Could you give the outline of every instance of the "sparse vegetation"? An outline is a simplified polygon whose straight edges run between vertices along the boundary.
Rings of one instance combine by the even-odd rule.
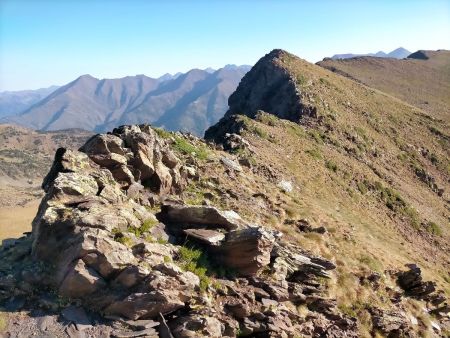
[[[314,149],[309,149],[304,152],[306,153],[312,157],[312,158],[316,159],[320,159],[322,158],[322,154],[321,153],[317,148],[312,148]]]
[[[334,161],[330,160],[326,160],[325,163],[326,168],[334,172],[337,172],[338,171],[338,167],[336,163]]]
[[[179,255],[177,260],[180,265],[184,270],[189,271],[193,273],[199,277],[200,281],[200,291],[206,291],[211,283],[211,279],[207,275],[208,269],[211,265],[206,254],[199,249],[192,247],[184,246],[179,249]]]
[[[130,227],[128,228],[128,232],[132,233],[137,237],[141,237],[146,234],[145,233],[149,232],[152,227],[159,223],[157,220],[153,219],[148,219],[144,221],[140,227]]]
[[[190,143],[185,139],[181,137],[177,136],[176,135],[175,140],[175,141],[172,148],[179,152],[186,155],[196,155],[194,156],[201,160],[206,160],[208,157],[209,153],[206,147],[204,146],[195,146]]]
[[[114,235],[114,239],[115,241],[127,246],[130,247],[133,243],[132,239],[125,234],[121,232],[116,232]]]
[[[2,312],[0,309],[0,333],[2,333],[6,330],[8,323],[8,314],[6,312]]]
[[[357,183],[357,187],[360,192],[364,195],[368,192],[367,181],[363,180],[365,181],[358,181]]]
[[[267,125],[271,126],[275,126],[278,124],[279,120],[275,115],[261,112],[256,116],[256,120]]]
[[[365,265],[373,271],[380,272],[382,271],[382,265],[379,261],[379,260],[369,255],[366,254],[361,256],[358,259],[361,263]]]
[[[168,139],[172,137],[172,133],[162,128],[155,127],[153,128],[158,135],[160,137],[164,139]]]
[[[440,226],[434,222],[430,221],[430,223],[429,221],[426,227],[426,230],[430,233],[437,236],[441,236],[442,234],[442,230]]]

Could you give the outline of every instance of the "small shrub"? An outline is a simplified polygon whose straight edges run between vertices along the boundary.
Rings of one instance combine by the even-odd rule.
[[[157,220],[151,219],[146,219],[148,220],[144,221],[140,227],[130,227],[126,230],[131,233],[132,233],[137,237],[142,237],[145,233],[149,232],[152,227],[159,223]]]
[[[256,126],[253,128],[253,132],[258,136],[261,138],[266,139],[268,138],[268,134],[263,130],[260,128]]]
[[[129,247],[133,244],[132,240],[121,232],[117,232],[114,236],[114,239],[115,241],[120,243]]]
[[[337,164],[331,160],[327,160],[325,163],[326,168],[334,172],[337,172],[338,168]]]
[[[179,251],[178,262],[182,268],[195,274],[199,277],[200,281],[200,291],[206,291],[211,283],[210,278],[206,274],[210,265],[207,257],[205,253],[198,249],[192,247],[182,246]]]
[[[173,136],[172,135],[169,131],[163,130],[165,129],[155,127],[154,130],[158,135],[160,137],[164,139],[168,139]]]
[[[266,113],[260,113],[256,116],[256,120],[267,125],[272,126],[276,126],[278,123],[278,119],[275,115]]]
[[[323,78],[319,78],[320,83],[327,85],[330,85],[330,83],[327,79]]]
[[[309,154],[312,157],[316,159],[321,159],[322,157],[322,156],[319,150],[317,149],[310,149],[305,151],[305,153]]]
[[[188,195],[185,199],[186,204],[191,205],[202,205],[203,202],[205,198],[204,193],[204,192],[201,188],[194,184],[190,184],[185,190],[185,193]]]
[[[157,241],[158,244],[168,244],[168,241],[167,240],[162,238],[158,238]]]
[[[415,209],[410,206],[409,206],[403,209],[403,214],[408,218],[412,226],[416,229],[418,229],[420,226],[420,219],[419,215]]]
[[[366,129],[364,129],[360,127],[355,127],[355,132],[362,138],[363,138],[364,141],[368,142],[369,140],[369,139],[365,130]]]
[[[306,132],[299,125],[293,124],[289,124],[287,129],[286,130],[291,136],[304,137],[306,136]]]
[[[177,259],[176,260],[180,267],[197,275],[200,280],[200,290],[205,292],[212,283],[210,276],[225,277],[232,278],[237,274],[233,269],[225,268],[212,262],[208,256],[207,253],[196,247],[186,244],[180,248]]]
[[[428,232],[432,234],[437,236],[441,236],[442,234],[442,230],[439,225],[434,222],[430,221],[427,226],[426,229]]]
[[[148,232],[149,230],[159,223],[158,220],[154,219],[149,219],[145,220],[139,229],[140,229],[142,233]]]
[[[310,129],[309,134],[316,142],[316,143],[323,144],[326,138],[325,134],[321,131],[317,130],[311,130]]]
[[[368,188],[366,184],[366,181],[358,181],[357,183],[357,187],[358,189],[363,195],[367,193],[368,192]]]
[[[398,159],[404,163],[408,160],[408,154],[405,152],[403,152],[397,155],[397,159]]]
[[[307,82],[307,81],[304,75],[302,74],[298,74],[297,77],[297,84],[301,86],[305,86]]]

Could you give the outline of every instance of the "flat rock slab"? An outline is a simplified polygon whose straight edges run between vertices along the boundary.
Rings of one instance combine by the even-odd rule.
[[[229,231],[238,229],[242,227],[246,227],[247,225],[237,213],[233,211],[223,211],[211,206],[197,206],[173,204],[164,204],[158,217],[166,224],[171,224],[187,228],[206,228],[215,229],[222,228]]]
[[[69,306],[62,311],[61,314],[65,319],[74,323],[77,329],[77,330],[81,331],[86,329],[90,327],[91,326],[91,322],[83,308],[74,306]]]
[[[113,332],[111,336],[115,338],[125,338],[144,337],[149,337],[154,338],[152,337],[158,338],[158,334],[155,329],[151,328],[139,331],[117,331]]]
[[[243,171],[242,170],[242,166],[241,168],[240,164],[235,161],[225,157],[221,157],[221,159],[220,159],[223,165],[229,169],[239,172]]]
[[[132,329],[137,331],[139,330],[143,330],[156,327],[157,326],[160,324],[159,322],[151,320],[124,320],[123,323],[124,323],[130,327]]]
[[[187,235],[206,244],[214,245],[218,245],[225,238],[225,234],[221,232],[213,230],[203,229],[185,229],[184,232]]]

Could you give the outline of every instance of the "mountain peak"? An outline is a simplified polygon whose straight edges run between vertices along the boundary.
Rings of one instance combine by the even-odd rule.
[[[263,110],[269,113],[277,114],[280,117],[292,120],[298,119],[299,112],[295,102],[298,102],[295,84],[282,61],[287,56],[292,54],[280,49],[274,49],[259,60],[255,65],[242,79],[237,89],[229,98],[229,110],[225,115],[242,114],[254,117],[258,110]],[[272,91],[275,87],[279,88],[276,92]],[[277,97],[282,93],[283,99]]]
[[[98,80],[98,79],[89,74],[85,74],[80,76],[75,80]]]
[[[425,60],[429,59],[429,56],[427,55],[427,51],[423,50],[419,50],[409,55],[408,58],[413,59]]]
[[[399,59],[402,59],[407,57],[412,53],[403,47],[400,47],[396,49],[387,54],[387,57]]]
[[[255,118],[260,110],[281,118],[295,122],[299,122],[302,117],[314,115],[316,109],[303,103],[302,91],[298,82],[300,77],[304,81],[302,74],[306,64],[302,59],[282,49],[274,49],[259,60],[252,68],[242,79],[238,87],[228,100],[229,108],[222,122],[226,122],[227,119],[234,115],[245,115],[251,118]],[[209,129],[205,135],[208,138],[215,138],[216,133],[220,137],[217,132],[220,127],[220,121],[218,127],[214,126]]]

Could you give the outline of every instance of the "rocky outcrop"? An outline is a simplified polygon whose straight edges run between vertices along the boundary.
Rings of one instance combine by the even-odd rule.
[[[444,291],[436,289],[436,283],[432,281],[423,281],[420,267],[415,264],[407,264],[408,270],[399,272],[397,275],[397,281],[399,285],[405,292],[406,296],[415,298],[421,300],[425,300],[428,304],[430,313],[438,317],[448,317],[450,314],[450,306],[445,295]]]
[[[33,223],[32,235],[19,241],[1,253],[1,257],[20,265],[14,274],[0,272],[0,296],[7,298],[20,286],[22,294],[31,289],[53,290],[60,297],[71,300],[126,326],[112,334],[118,337],[129,337],[138,335],[176,337],[234,337],[238,334],[269,337],[289,337],[310,332],[311,327],[292,309],[301,304],[316,304],[320,298],[324,303],[322,279],[331,277],[331,271],[336,267],[331,261],[315,256],[284,240],[279,232],[245,221],[235,212],[222,210],[208,205],[192,206],[166,198],[166,194],[179,192],[184,187],[186,178],[181,161],[170,149],[170,141],[163,140],[148,126],[126,126],[115,129],[113,133],[93,136],[79,151],[58,149],[52,168],[42,184],[46,192]],[[336,336],[354,336],[355,326],[337,324],[350,319],[340,315],[335,303],[330,301],[326,308],[331,315],[321,318],[316,325],[337,326]],[[159,200],[163,201],[160,212],[154,216],[151,207]],[[311,312],[323,312],[323,306],[311,306]],[[17,257],[9,253],[23,246]],[[188,258],[182,254],[194,250]],[[207,263],[199,260],[198,251]]]
[[[289,62],[289,58],[297,58],[297,57],[283,50],[275,49],[259,60],[255,65],[242,79],[237,89],[229,98],[229,109],[224,116],[230,116],[236,114],[242,114],[253,118],[259,110],[296,122],[304,115],[310,115],[314,114],[314,108],[308,107],[303,105],[300,89],[295,78],[288,70],[284,63]]]
[[[410,322],[405,313],[401,311],[389,311],[373,308],[371,312],[374,328],[381,332],[389,337],[417,337],[412,331]]]
[[[242,124],[233,117],[233,115],[245,115],[254,119],[259,110],[267,113],[275,115],[280,118],[289,120],[295,122],[299,122],[304,117],[316,117],[316,108],[312,105],[306,103],[304,99],[301,87],[296,76],[289,71],[288,63],[293,59],[298,60],[297,57],[283,50],[275,49],[261,58],[243,78],[235,92],[230,97],[228,101],[229,109],[221,120],[215,125],[206,130],[205,135],[205,139],[211,139],[218,143],[225,141],[225,134],[239,134]]]
[[[416,298],[423,299],[427,298],[430,294],[436,291],[436,283],[429,281],[426,282],[422,280],[421,269],[417,265],[413,264],[408,265],[409,270],[404,272],[399,273],[398,278],[398,282],[400,286],[404,289],[407,295],[411,296]]]

